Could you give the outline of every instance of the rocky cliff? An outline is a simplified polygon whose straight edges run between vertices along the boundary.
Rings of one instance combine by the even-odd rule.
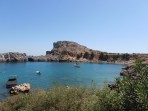
[[[131,64],[136,61],[135,60],[139,59],[144,61],[148,60],[148,54],[136,54],[118,53],[110,53],[98,51],[90,49],[85,46],[79,44],[75,42],[67,41],[58,41],[53,44],[53,49],[51,51],[47,51],[46,53],[46,57],[47,61],[65,61],[76,62],[74,61],[83,62],[102,62],[109,63],[126,64]]]
[[[28,61],[27,55],[24,53],[12,52],[8,52],[10,53],[6,53],[0,54],[0,62],[23,62]]]
[[[53,49],[51,51],[47,51],[46,54],[47,60],[50,61],[68,61],[72,62],[77,61],[81,61],[85,62],[90,61],[96,61],[97,63],[98,59],[98,55],[100,54],[100,51],[96,51],[88,48],[85,46],[79,44],[75,42],[67,41],[60,41],[53,43]]]

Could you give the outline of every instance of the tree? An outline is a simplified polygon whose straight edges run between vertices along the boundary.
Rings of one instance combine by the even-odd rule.
[[[119,54],[115,55],[112,56],[112,57],[114,61],[118,59],[119,58]]]
[[[88,59],[89,57],[89,53],[87,52],[85,52],[83,56],[83,58]]]
[[[127,54],[123,54],[122,56],[122,60],[128,61],[130,59],[130,55],[126,53]]]
[[[80,59],[82,57],[82,53],[78,54],[77,55],[77,59]]]
[[[94,57],[94,53],[92,52],[91,52],[90,59],[91,61]]]
[[[105,55],[102,51],[99,56],[99,60],[100,60],[106,61],[108,59],[108,55],[107,54]]]

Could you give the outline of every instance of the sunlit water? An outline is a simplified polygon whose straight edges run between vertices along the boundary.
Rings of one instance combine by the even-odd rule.
[[[25,63],[0,63],[0,99],[4,98],[8,96],[8,91],[6,88],[6,82],[11,75],[17,75],[18,83],[18,84],[25,83],[30,83],[32,89],[38,88],[45,89],[49,88],[55,84],[56,83],[57,84],[69,86],[73,85],[76,86],[85,85],[90,86],[92,85],[92,81],[96,83],[97,86],[98,84],[98,88],[102,88],[104,84],[105,81],[114,81],[116,77],[119,77],[119,74],[123,65],[107,64],[87,63],[80,63],[80,68],[78,68],[74,67],[74,63],[66,63],[46,62],[27,62]],[[36,70],[38,70],[42,73],[40,75],[36,74]]]

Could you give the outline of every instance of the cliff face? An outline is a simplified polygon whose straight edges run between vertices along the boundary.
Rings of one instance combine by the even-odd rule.
[[[86,47],[74,42],[64,41],[59,41],[55,43],[53,43],[53,49],[51,51],[47,51],[47,54],[59,55],[60,54],[64,55],[68,54],[72,56],[76,56],[78,54],[86,52],[91,52],[89,51],[91,50]]]
[[[28,61],[27,57],[25,53],[11,52],[7,53],[0,54],[0,62],[23,62]]]
[[[75,42],[67,41],[60,41],[53,43],[53,49],[51,51],[47,51],[46,54],[45,59],[48,61],[59,61],[63,62],[65,61],[74,62],[78,61],[79,62],[103,62],[110,63],[125,64],[129,64],[135,62],[135,60],[139,59],[144,61],[148,61],[148,54],[136,54],[118,53],[110,53],[98,51],[90,49],[86,47]]]
[[[59,41],[55,43],[53,43],[53,49],[51,51],[47,51],[46,53],[46,57],[47,57],[49,61],[85,61],[83,62],[88,61],[96,61],[97,63],[98,59],[98,55],[97,57],[96,55],[100,54],[100,51],[95,51],[86,47],[75,42],[65,41]]]

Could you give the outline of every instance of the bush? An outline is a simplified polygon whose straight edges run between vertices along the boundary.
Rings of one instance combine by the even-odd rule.
[[[77,59],[80,59],[82,57],[82,53],[78,54],[77,55]]]
[[[122,60],[128,61],[130,59],[130,55],[126,53],[127,54],[123,54],[122,56]]]
[[[143,64],[139,61],[137,61],[135,65],[135,75],[136,75],[135,77],[130,75],[130,74],[127,76],[123,77],[123,79],[119,79],[119,77],[116,82],[117,82],[118,88],[117,90],[118,94],[119,98],[120,96],[120,104],[121,110],[128,111],[148,111],[148,66],[146,65],[141,65]]]
[[[83,56],[83,58],[88,59],[89,59],[89,53],[87,52],[85,52]]]
[[[93,59],[95,55],[93,54],[95,53],[91,52],[90,59],[91,61]]]
[[[108,55],[101,52],[99,56],[99,60],[106,61],[107,61],[108,57],[109,59]]]

